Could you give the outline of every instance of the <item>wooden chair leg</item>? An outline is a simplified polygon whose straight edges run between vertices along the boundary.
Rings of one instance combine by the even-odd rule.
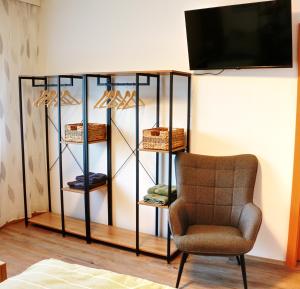
[[[181,259],[180,266],[178,272],[177,280],[176,284],[176,288],[179,288],[179,284],[181,279],[182,271],[183,273],[183,268],[188,256],[188,253],[184,252],[183,253]]]
[[[7,279],[7,275],[6,264],[4,262],[0,261],[0,283],[6,280]]]
[[[236,256],[236,259],[239,266],[241,266],[241,264],[239,256]]]
[[[248,288],[247,283],[246,267],[244,255],[240,255],[240,260],[242,273],[243,279],[244,289],[247,289]]]

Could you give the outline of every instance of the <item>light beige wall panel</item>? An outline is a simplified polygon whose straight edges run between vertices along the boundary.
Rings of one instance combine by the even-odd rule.
[[[37,71],[39,54],[38,35],[39,8],[28,4],[22,3],[16,0],[1,0],[0,3],[0,193],[0,226],[8,221],[24,217],[21,160],[20,125],[19,116],[18,75],[22,73],[34,73]],[[32,107],[32,100],[35,95],[27,82],[24,86],[24,93],[23,102],[26,148],[26,159],[27,179],[28,201],[29,212],[44,210],[46,207],[45,163],[44,140],[43,112],[37,110]]]

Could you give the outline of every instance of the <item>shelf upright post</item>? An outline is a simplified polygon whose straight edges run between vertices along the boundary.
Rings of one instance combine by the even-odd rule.
[[[45,117],[45,131],[46,149],[46,159],[47,177],[47,181],[48,199],[48,209],[50,213],[52,211],[51,200],[51,190],[50,171],[49,150],[49,138],[48,127],[49,129],[48,120],[48,107],[45,102],[44,108],[45,106],[45,113],[44,111]],[[44,89],[47,90],[48,88],[48,81],[47,77],[45,77],[44,82]]]
[[[136,74],[136,103],[135,107],[136,117],[136,146],[135,144],[136,150],[136,254],[138,255],[140,254],[139,241],[139,203],[138,205],[139,199],[139,104],[140,90],[139,81],[140,77],[139,74]]]
[[[172,139],[173,119],[173,92],[174,74],[172,71],[170,74],[169,95],[169,140],[168,167],[168,199],[170,203],[171,198],[172,180],[172,162],[173,158],[172,151]],[[167,261],[169,264],[170,260],[171,238],[171,233],[169,223],[168,221],[167,230]]]
[[[24,216],[26,228],[28,225],[28,217],[27,198],[26,182],[25,159],[25,155],[24,138],[24,134],[23,115],[23,108],[22,101],[23,103],[22,90],[22,77],[20,77],[18,78],[19,90],[19,104],[20,120],[20,124],[21,144],[22,164],[22,174],[23,186],[24,206]]]
[[[58,137],[59,157],[59,179],[60,191],[61,211],[61,229],[63,237],[65,237],[65,226],[64,207],[64,202],[63,183],[63,177],[62,158],[62,146],[61,127],[61,76],[57,76],[58,88]]]
[[[191,113],[191,75],[189,75],[188,78],[188,101],[187,106],[188,104],[187,111],[187,141],[186,152],[190,153],[190,131]]]
[[[91,243],[91,239],[90,218],[90,203],[89,180],[89,155],[88,132],[88,86],[87,75],[83,75],[82,80],[82,101],[83,105],[82,109],[83,123],[84,134],[83,151],[84,174],[84,193],[85,215],[86,237],[86,239],[87,243]]]
[[[159,127],[160,125],[160,75],[157,75],[157,82],[156,101],[156,127]],[[155,235],[158,236],[159,234],[159,210],[157,206],[155,209]],[[160,174],[159,167],[159,154],[160,153],[156,152],[156,185],[160,184],[159,183],[159,172]]]
[[[112,136],[111,123],[112,123],[111,118],[111,108],[108,108],[106,113],[107,133],[107,170],[108,182],[107,186],[108,196],[108,225],[113,225],[113,216],[112,207],[113,203],[112,196],[112,155],[111,140]],[[108,78],[107,76],[107,90],[109,91],[111,90],[111,86],[112,78],[110,75]]]

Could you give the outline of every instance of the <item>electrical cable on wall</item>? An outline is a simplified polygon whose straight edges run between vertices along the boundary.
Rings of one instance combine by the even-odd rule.
[[[222,69],[222,70],[216,73],[198,73],[200,74],[196,73],[194,74],[198,76],[199,74],[199,76],[210,75],[214,75],[214,76],[222,74],[225,70],[226,69]]]

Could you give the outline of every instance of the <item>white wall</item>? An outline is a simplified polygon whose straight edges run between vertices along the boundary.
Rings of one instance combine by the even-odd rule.
[[[292,177],[296,104],[296,64],[294,69],[227,71],[219,76],[193,76],[192,129],[192,152],[204,154],[225,155],[244,153],[252,153],[258,156],[260,164],[255,192],[255,202],[263,209],[264,221],[256,244],[251,254],[281,260],[285,259],[287,241]],[[150,1],[140,0],[113,0],[109,1],[99,0],[43,0],[42,5],[42,22],[41,29],[42,43],[41,54],[43,61],[43,73],[53,73],[97,71],[163,69],[177,69],[188,70],[188,61],[183,10],[231,4],[251,2],[256,1],[218,0],[187,1],[173,0],[154,0]],[[134,191],[121,187],[125,180],[135,180],[130,165],[114,185],[116,195],[114,200],[116,224],[127,227],[134,227]],[[294,22],[294,33],[296,33],[296,23],[300,21],[300,2],[293,0]],[[78,215],[78,210],[83,208],[81,201],[69,198],[67,202],[79,204],[69,207],[68,213]],[[145,219],[142,223],[142,231],[153,231],[153,227]],[[129,114],[123,117],[127,120],[124,129],[133,122],[133,117]],[[185,115],[178,113],[176,119],[183,120]],[[141,215],[152,214],[149,210]]]

